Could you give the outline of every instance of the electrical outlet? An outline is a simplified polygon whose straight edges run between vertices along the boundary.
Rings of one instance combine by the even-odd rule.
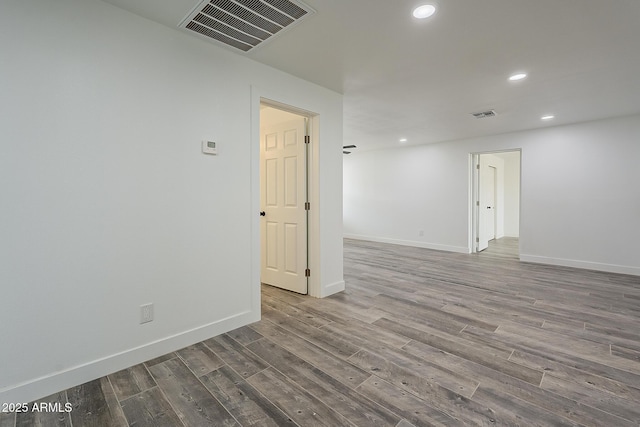
[[[149,304],[145,304],[140,306],[140,324],[148,323],[149,322],[153,321],[154,317],[153,305],[154,304],[150,303]]]

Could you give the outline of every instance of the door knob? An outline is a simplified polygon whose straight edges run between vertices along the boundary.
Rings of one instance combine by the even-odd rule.
[[[265,211],[261,211],[260,214],[260,216],[266,216],[266,212]]]

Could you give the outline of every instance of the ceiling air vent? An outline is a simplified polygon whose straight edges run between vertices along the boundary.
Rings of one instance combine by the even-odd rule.
[[[279,34],[293,27],[305,18],[312,15],[315,11],[306,5],[296,0],[204,0],[180,23],[179,27],[195,32],[200,36],[244,52],[248,52]]]
[[[496,112],[493,110],[487,110],[487,111],[472,113],[471,114],[476,118],[483,118],[494,117],[496,116]]]

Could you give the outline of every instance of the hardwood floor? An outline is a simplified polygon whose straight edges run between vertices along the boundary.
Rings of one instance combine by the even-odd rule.
[[[264,286],[262,321],[47,398],[46,402],[72,403],[73,412],[58,414],[34,413],[0,415],[0,427],[48,425],[73,426],[389,426],[519,425],[526,426],[640,426],[640,277],[523,263],[516,259],[517,239],[495,241],[484,253],[469,255],[351,240],[345,240],[345,292],[320,300]]]

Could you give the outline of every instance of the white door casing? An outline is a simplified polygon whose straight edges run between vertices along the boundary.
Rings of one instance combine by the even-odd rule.
[[[307,212],[304,205],[307,200],[307,180],[305,132],[305,118],[301,116],[297,119],[275,125],[268,125],[261,129],[260,165],[261,211],[261,246],[261,282],[303,294],[308,292],[307,279],[305,272],[307,268]]]

